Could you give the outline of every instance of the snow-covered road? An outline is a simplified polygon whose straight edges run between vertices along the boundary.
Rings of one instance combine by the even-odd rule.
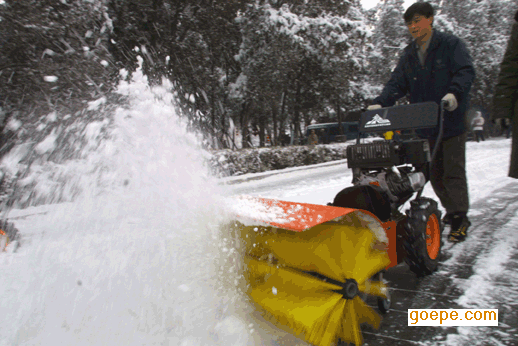
[[[352,173],[347,167],[346,159],[340,164],[323,164],[310,166],[303,168],[281,170],[276,172],[278,174],[251,174],[244,177],[239,176],[224,181],[241,180],[247,177],[251,180],[229,185],[229,189],[235,194],[247,194],[280,199],[296,202],[303,202],[319,204],[325,204],[333,199],[337,192],[346,187],[351,185]],[[507,177],[510,149],[510,140],[499,138],[481,142],[467,142],[467,166],[470,197],[472,202],[487,198],[492,191],[514,181]],[[428,183],[423,195],[430,197],[436,197]],[[475,214],[479,211],[471,211]]]

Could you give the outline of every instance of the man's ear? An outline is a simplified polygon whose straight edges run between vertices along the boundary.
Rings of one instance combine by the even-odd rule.
[[[434,16],[433,15],[428,18],[431,19],[432,22],[431,23],[432,28],[433,26],[434,20]]]

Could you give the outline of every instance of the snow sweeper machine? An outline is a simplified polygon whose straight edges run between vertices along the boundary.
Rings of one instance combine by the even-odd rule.
[[[389,107],[364,112],[359,122],[360,134],[410,129],[433,128],[439,124],[439,135],[432,150],[427,139],[367,141],[359,135],[356,144],[347,147],[347,162],[354,175],[352,185],[337,193],[332,203],[325,205],[298,203],[256,197],[242,196],[237,199],[237,214],[230,226],[235,246],[242,255],[242,278],[246,284],[244,289],[252,302],[268,320],[315,345],[326,346],[342,343],[362,344],[361,323],[367,323],[378,329],[381,319],[380,315],[365,302],[368,296],[374,296],[381,313],[388,312],[391,302],[388,288],[382,278],[384,271],[404,261],[417,276],[429,275],[436,270],[441,249],[441,213],[435,200],[421,196],[429,177],[430,167],[441,139],[444,105],[427,102],[417,104]],[[404,213],[399,210],[409,206]]]

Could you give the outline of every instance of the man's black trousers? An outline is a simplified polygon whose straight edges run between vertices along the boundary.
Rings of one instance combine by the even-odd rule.
[[[464,134],[457,136],[443,139],[440,145],[431,169],[430,180],[435,193],[440,200],[442,205],[446,209],[446,213],[450,214],[462,212],[467,214],[469,207],[469,197],[466,170],[466,140],[467,136],[465,132]],[[432,149],[435,144],[435,141],[430,139],[430,145]]]

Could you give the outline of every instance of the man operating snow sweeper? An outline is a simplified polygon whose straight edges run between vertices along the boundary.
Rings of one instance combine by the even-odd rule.
[[[439,104],[443,102],[447,103],[444,115],[443,138],[431,168],[430,179],[434,190],[446,211],[443,223],[452,225],[448,239],[452,242],[463,241],[467,235],[467,230],[470,225],[467,215],[469,207],[469,201],[465,162],[467,129],[464,121],[469,101],[469,92],[475,76],[475,72],[470,55],[465,45],[458,37],[438,31],[433,28],[434,14],[433,6],[426,2],[418,2],[410,6],[404,14],[404,20],[414,40],[404,49],[398,63],[380,96],[374,99],[368,110],[393,106],[397,100],[407,95],[411,103],[433,101]],[[429,140],[432,148],[440,131],[438,127],[431,129],[416,130],[418,135]]]

